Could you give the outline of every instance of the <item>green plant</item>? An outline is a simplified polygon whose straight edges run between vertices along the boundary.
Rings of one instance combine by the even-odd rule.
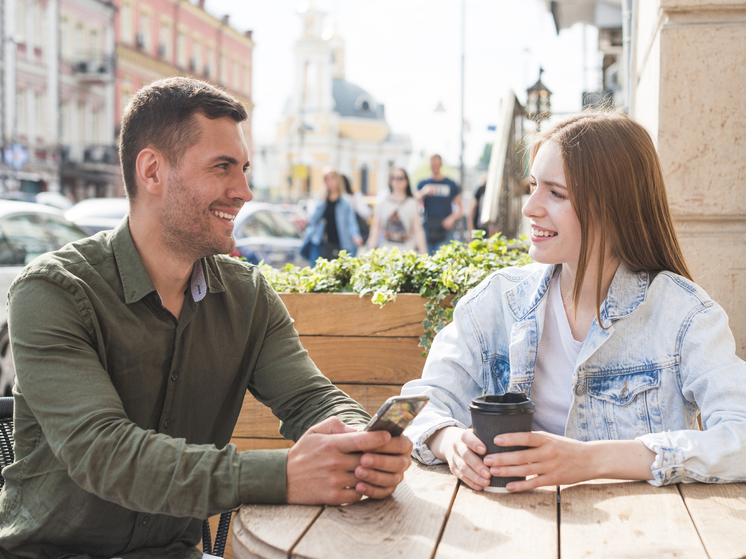
[[[419,345],[424,348],[423,357],[427,353],[436,334],[452,320],[454,308],[460,298],[495,270],[510,266],[520,266],[530,262],[525,239],[509,241],[503,236],[497,235],[485,239],[483,231],[474,231],[474,239],[468,243],[454,241],[442,247],[432,256],[418,254],[413,251],[401,252],[396,249],[376,249],[354,258],[342,251],[338,259],[331,261],[319,259],[314,267],[300,268],[289,264],[279,270],[263,264],[262,272],[276,291],[296,293],[329,292],[353,292],[361,295],[372,294],[372,302],[381,306],[396,299],[397,293],[416,293],[425,298],[426,318],[423,322],[424,332]]]

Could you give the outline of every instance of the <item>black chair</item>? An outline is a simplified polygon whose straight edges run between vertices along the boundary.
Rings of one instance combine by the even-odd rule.
[[[13,397],[1,397],[0,402],[0,470],[14,461],[13,440]],[[212,545],[210,529],[208,520],[203,520],[202,536],[203,552],[219,557],[223,557],[233,510],[221,514],[215,538],[215,546]],[[4,484],[4,479],[0,473],[0,490]]]

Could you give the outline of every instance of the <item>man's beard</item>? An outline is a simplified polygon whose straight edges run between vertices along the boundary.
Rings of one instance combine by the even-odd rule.
[[[169,171],[169,188],[161,218],[163,229],[163,244],[177,255],[196,260],[205,256],[217,254],[228,254],[235,249],[235,241],[231,231],[224,236],[216,232],[211,221],[213,217],[209,210],[200,208],[203,202],[197,199],[186,183],[176,171]]]

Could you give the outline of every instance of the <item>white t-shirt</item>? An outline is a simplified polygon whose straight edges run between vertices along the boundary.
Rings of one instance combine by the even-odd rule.
[[[533,422],[533,429],[561,435],[565,435],[565,428],[568,415],[572,402],[572,377],[583,342],[576,341],[573,337],[565,311],[560,290],[559,273],[551,281],[549,291],[543,330],[539,345],[535,373],[535,377],[530,396],[536,407]]]

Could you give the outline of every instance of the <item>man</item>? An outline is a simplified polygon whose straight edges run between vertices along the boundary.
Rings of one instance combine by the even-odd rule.
[[[420,181],[414,194],[415,198],[424,203],[424,221],[423,221],[429,254],[434,254],[440,247],[453,239],[453,229],[456,222],[461,216],[463,212],[460,187],[453,181],[441,174],[442,160],[440,155],[435,154],[429,159],[433,177]]]
[[[358,432],[353,426],[369,419],[363,409],[323,377],[303,350],[286,309],[256,268],[223,256],[234,248],[233,218],[252,195],[247,184],[248,150],[239,124],[248,117],[241,103],[204,82],[173,77],[150,85],[133,96],[122,121],[120,156],[131,213],[116,230],[69,245],[30,264],[12,286],[9,295],[9,322],[17,375],[15,406],[16,462],[2,471],[7,483],[0,494],[0,557],[199,557],[200,519],[249,503],[342,503],[391,495],[409,463],[410,442],[383,432]],[[240,451],[228,443],[247,389],[282,419],[282,434],[298,442],[289,450]]]

